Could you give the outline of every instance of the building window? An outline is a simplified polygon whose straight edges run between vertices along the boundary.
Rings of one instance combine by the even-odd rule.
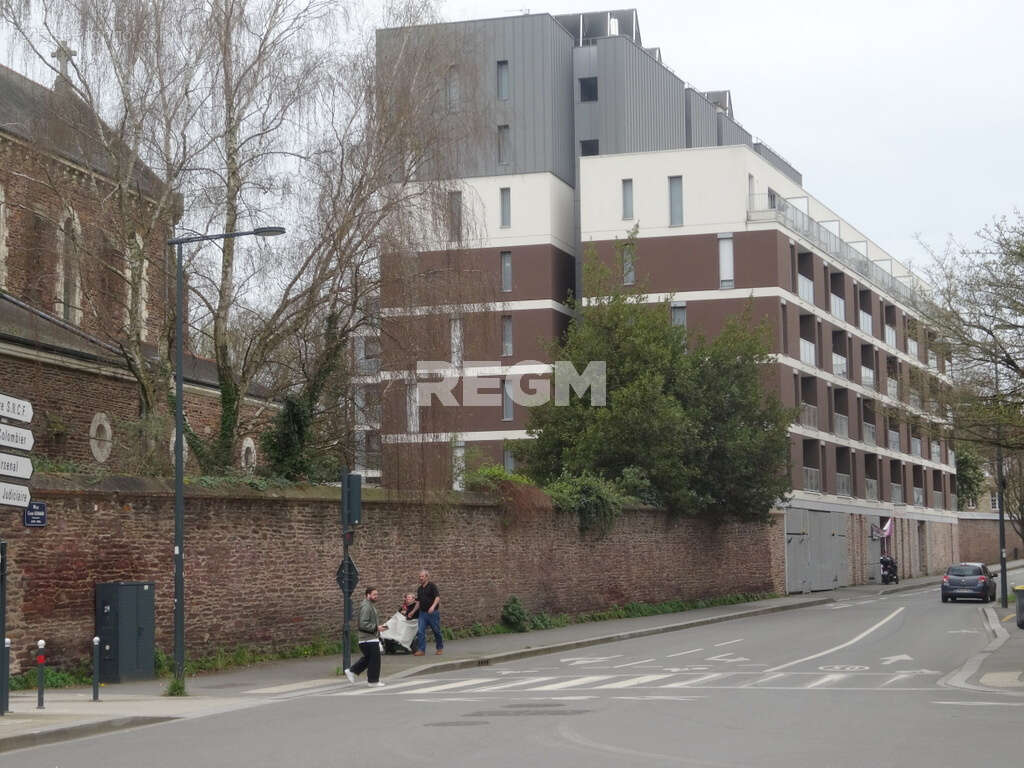
[[[0,289],[6,289],[7,255],[7,222],[8,210],[5,198],[5,192],[2,185],[0,185]]]
[[[509,62],[506,60],[497,61],[497,99],[501,101],[507,101],[509,98]]]
[[[464,490],[465,460],[465,443],[462,441],[457,441],[453,444],[452,465],[452,489],[456,491]]]
[[[446,96],[448,112],[452,113],[456,112],[458,108],[459,92],[459,85],[457,68],[454,65],[449,67],[446,80]]]
[[[633,196],[633,179],[622,179],[622,218],[625,220],[630,220],[634,218]]]
[[[623,285],[633,285],[636,280],[635,259],[636,261],[635,247],[633,243],[627,243],[622,248],[623,274]]]
[[[461,240],[462,236],[462,193],[459,191],[449,191],[448,196],[448,216],[449,238],[453,241],[457,242]]]
[[[418,388],[416,381],[407,385],[406,397],[407,417],[407,428],[409,434],[418,433],[420,428],[419,417]]]
[[[500,254],[501,280],[501,292],[512,292],[512,270],[511,251],[502,251]]]
[[[511,394],[511,384],[508,379],[502,379],[502,421],[513,421],[514,413],[514,406]]]
[[[999,511],[999,501],[997,492],[990,492],[990,506],[991,510],[995,511]]]
[[[69,215],[65,220],[61,230],[61,260],[57,295],[60,306],[60,315],[64,321],[75,324],[79,323],[81,316],[79,304],[79,270],[80,266],[79,249],[79,235],[74,219]]]
[[[500,125],[498,128],[498,161],[499,165],[509,164],[510,160],[510,154],[511,150],[510,143],[510,129],[508,125]]]
[[[673,302],[671,306],[671,321],[674,326],[686,327],[686,304],[679,302]]]
[[[597,77],[587,77],[579,79],[580,93],[580,102],[594,102],[598,101],[598,81]]]
[[[511,226],[511,212],[510,191],[510,187],[504,187],[499,189],[500,195],[500,227],[507,228]]]
[[[681,226],[683,222],[682,176],[672,176],[668,178],[669,192],[669,200],[670,226]]]
[[[599,143],[597,139],[591,139],[589,140],[582,140],[580,143],[580,152],[581,156],[594,156],[599,154]]]
[[[502,356],[507,357],[513,354],[512,315],[504,315],[502,318]]]
[[[451,359],[452,366],[460,366],[463,364],[463,327],[461,318],[451,318],[450,323]]]
[[[730,289],[734,287],[734,268],[733,241],[731,236],[725,237],[720,236],[718,241],[719,251],[719,262],[720,284],[720,289]]]
[[[503,451],[503,465],[506,471],[512,473],[516,472],[517,465],[514,453],[510,447],[506,446]]]

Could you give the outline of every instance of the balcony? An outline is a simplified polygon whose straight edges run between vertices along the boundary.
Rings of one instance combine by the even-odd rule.
[[[956,494],[950,494],[950,509],[954,510],[958,510],[958,498]]]
[[[917,340],[909,338],[907,340],[907,352],[911,357],[918,358],[919,356],[919,348]]]
[[[358,360],[357,367],[358,373],[361,375],[374,375],[379,373],[381,362],[379,358],[364,358]]]
[[[831,314],[841,320],[845,321],[846,316],[845,311],[845,299],[835,294],[830,293],[830,308]]]
[[[799,297],[808,303],[814,305],[814,283],[812,279],[802,274],[798,274],[798,293]]]
[[[903,488],[902,484],[896,483],[890,483],[890,496],[893,504],[900,505],[904,505]]]
[[[887,443],[889,450],[897,452],[901,451],[900,434],[898,430],[888,430],[888,441]]]
[[[877,501],[878,499],[878,480],[874,478],[865,478],[865,499]]]
[[[821,488],[820,481],[820,470],[816,468],[803,467],[803,490],[820,492]]]
[[[875,377],[873,368],[861,365],[861,382],[864,387],[874,390],[875,388]]]
[[[922,457],[922,442],[920,438],[915,437],[911,437],[911,454],[918,457]]]
[[[863,425],[863,442],[864,442],[870,445],[877,445],[876,436],[876,428],[874,424],[865,422]]]
[[[947,463],[955,468],[956,466],[956,455],[954,450],[947,448]]]
[[[842,264],[890,293],[908,301],[913,299],[914,292],[911,286],[880,267],[829,230],[776,194],[757,194],[749,196],[748,207],[748,221],[774,220],[801,236]]]
[[[886,391],[888,396],[893,399],[898,400],[899,398],[899,387],[898,380],[890,377],[887,381]]]
[[[937,356],[935,352],[930,349],[927,354],[929,368],[936,371],[938,370]]]
[[[800,402],[799,423],[803,426],[817,430],[818,428],[818,410],[817,406],[809,403]]]
[[[858,325],[860,330],[870,335],[873,333],[873,319],[871,313],[861,310],[860,309]]]
[[[816,347],[814,342],[801,338],[800,341],[800,359],[802,363],[813,366],[817,366]]]
[[[848,371],[847,358],[844,356],[833,352],[832,357],[832,366],[833,374],[842,378],[849,378]]]
[[[840,473],[836,472],[836,494],[840,496],[852,496],[851,487],[851,475]]]
[[[925,506],[925,500],[924,489],[919,487],[914,486],[913,489],[913,505],[921,507]]]
[[[910,406],[919,410],[921,410],[922,406],[922,399],[919,393],[912,391],[909,394],[908,399]]]
[[[940,490],[933,490],[931,499],[932,501],[932,508],[939,510],[945,509],[945,504],[944,493]]]
[[[941,461],[941,450],[940,443],[934,440],[930,442],[930,458],[932,461],[939,462]]]
[[[848,438],[849,434],[849,420],[847,415],[836,413],[834,416],[834,427],[833,431],[836,436],[842,438]]]
[[[886,325],[884,331],[884,339],[887,344],[893,347],[897,346],[896,345],[896,329],[892,326]]]

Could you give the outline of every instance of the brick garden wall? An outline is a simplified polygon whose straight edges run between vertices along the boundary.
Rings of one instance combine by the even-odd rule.
[[[451,627],[498,621],[503,602],[514,593],[530,611],[575,612],[630,602],[784,590],[784,539],[780,525],[730,525],[714,528],[689,521],[673,521],[655,510],[628,510],[607,537],[580,536],[574,520],[542,509],[514,519],[486,500],[466,496],[465,503],[430,507],[368,494],[352,555],[361,573],[361,586],[372,583],[380,588],[382,613],[389,614],[399,605],[403,591],[414,589],[419,568],[429,568],[442,593],[442,622]],[[340,632],[341,598],[333,577],[341,555],[337,500],[332,489],[297,490],[282,494],[188,488],[186,506],[186,576],[188,653],[200,655],[241,643],[265,648],[291,646]],[[38,476],[33,480],[33,498],[48,503],[48,526],[42,529],[23,529],[16,509],[0,516],[0,535],[9,542],[10,565],[8,627],[16,670],[27,664],[36,640],[44,637],[57,665],[87,656],[94,629],[94,584],[120,580],[156,581],[156,645],[170,653],[173,634],[173,496],[169,483],[112,477],[95,484]]]
[[[972,519],[961,519],[958,526],[960,555],[962,561],[976,561],[990,564],[999,562],[1000,556],[999,549],[998,520]],[[1007,558],[1011,560],[1024,556],[1024,543],[1008,520],[1005,527]]]

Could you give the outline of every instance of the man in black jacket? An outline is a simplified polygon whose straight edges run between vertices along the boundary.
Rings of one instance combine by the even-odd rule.
[[[379,681],[381,663],[379,633],[387,627],[380,624],[375,604],[378,598],[378,592],[376,588],[367,586],[365,593],[365,598],[360,608],[358,624],[359,647],[362,657],[349,668],[344,670],[345,675],[351,683],[355,683],[357,675],[361,674],[363,670],[368,670],[367,680],[370,687],[383,687],[384,683]]]
[[[426,628],[429,626],[433,632],[435,640],[436,654],[440,656],[443,652],[443,639],[440,624],[440,617],[439,608],[440,598],[439,591],[435,584],[429,580],[429,574],[424,568],[419,575],[419,585],[416,596],[419,609],[418,621],[417,648],[414,655],[423,656],[426,646]]]

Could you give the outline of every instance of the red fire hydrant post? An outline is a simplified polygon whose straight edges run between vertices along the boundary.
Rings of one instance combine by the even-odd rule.
[[[40,639],[37,643],[38,652],[36,657],[38,672],[38,690],[37,709],[44,709],[45,664],[46,660],[45,651],[45,640]]]

